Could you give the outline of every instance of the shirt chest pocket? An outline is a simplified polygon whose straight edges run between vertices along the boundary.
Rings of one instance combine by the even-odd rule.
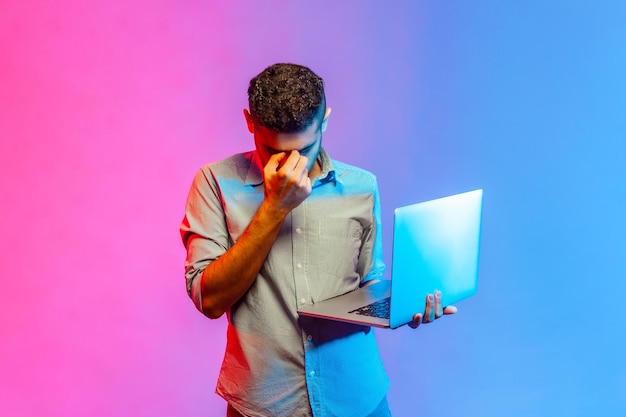
[[[349,218],[327,218],[318,220],[318,238],[315,246],[316,246],[318,257],[318,266],[319,270],[334,277],[353,282],[354,278],[358,278],[357,266],[362,243],[363,227],[359,221]]]

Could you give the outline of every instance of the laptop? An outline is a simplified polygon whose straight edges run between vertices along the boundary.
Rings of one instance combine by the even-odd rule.
[[[423,311],[427,294],[441,290],[443,306],[451,305],[477,293],[480,232],[482,213],[483,189],[463,193],[397,208],[394,212],[393,247],[391,273],[391,280],[384,280],[337,297],[304,306],[297,312],[301,315],[385,328],[397,328],[412,321],[414,314]]]

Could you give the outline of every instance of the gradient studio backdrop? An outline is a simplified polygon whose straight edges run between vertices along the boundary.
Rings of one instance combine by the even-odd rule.
[[[112,0],[108,2],[4,0],[0,12],[0,416],[221,416],[226,406],[213,392],[224,346],[225,318],[212,322],[196,312],[183,287],[183,248],[177,232],[190,182],[200,165],[252,147],[242,116],[248,80],[270,63],[287,60],[310,66],[326,79],[332,115],[324,143],[334,157],[367,168],[379,176],[384,217],[386,261],[390,255],[392,211],[395,206],[481,187],[486,190],[479,295],[458,305],[460,314],[414,332],[406,328],[377,334],[392,383],[389,397],[395,416],[622,416],[626,414],[626,316],[623,306],[626,289],[626,2],[466,1],[293,1],[253,2]]]

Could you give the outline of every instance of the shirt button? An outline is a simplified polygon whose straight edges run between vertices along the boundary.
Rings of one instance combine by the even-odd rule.
[[[313,338],[312,335],[308,335],[307,338],[307,339],[309,342],[312,341]]]
[[[302,305],[306,305],[307,304],[307,300],[304,298],[303,297],[300,301]]]
[[[297,268],[300,269],[302,268],[302,264],[301,263],[297,263]]]
[[[316,376],[315,375],[315,371],[310,371],[309,375],[312,377]]]
[[[302,232],[302,229],[299,227],[296,228],[296,233],[299,234],[303,233]]]

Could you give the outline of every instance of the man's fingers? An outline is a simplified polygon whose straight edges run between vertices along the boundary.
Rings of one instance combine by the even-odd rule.
[[[271,155],[270,157],[264,168],[270,172],[275,172],[279,169],[280,165],[280,162],[286,157],[286,153],[285,152],[281,152]]]
[[[296,207],[311,193],[312,187],[310,178],[308,176],[308,158],[301,156],[299,152],[294,150],[289,153],[282,152],[272,155],[269,159],[264,168],[265,192],[266,198],[275,205],[278,210],[291,210]]]
[[[432,294],[428,294],[426,297],[426,305],[423,318],[422,317],[422,322],[425,323],[429,323],[435,320],[435,313],[434,298]]]
[[[454,306],[446,306],[443,310],[443,314],[446,315],[453,314],[457,313],[457,308]]]
[[[281,177],[299,187],[307,190],[311,190],[310,181],[308,174],[308,157],[300,155],[298,151],[294,150],[289,155],[280,167],[278,172]]]
[[[310,181],[308,174],[309,174],[308,169],[308,158],[305,156],[300,156],[300,157],[294,169],[294,173],[298,173],[299,175],[299,181],[301,185],[305,184]]]
[[[436,290],[433,294],[428,294],[426,297],[426,303],[424,313],[418,313],[413,316],[413,321],[408,323],[411,328],[416,329],[421,323],[425,323],[425,324],[433,322],[444,315],[455,314],[458,309],[454,306],[449,306],[443,307],[442,300],[442,296],[440,291]]]
[[[413,321],[409,323],[409,326],[414,329],[417,329],[421,323],[422,321],[422,314],[420,313],[413,315]]]
[[[308,175],[304,175],[300,182],[299,187],[306,192],[307,195],[311,193],[312,189],[312,184],[310,179]]]
[[[435,320],[443,315],[443,311],[442,298],[441,291],[437,290],[436,290],[434,295],[435,305]]]
[[[300,153],[296,150],[292,150],[288,155],[281,166],[277,169],[281,172],[287,176],[289,176],[292,172],[296,170],[298,165],[301,158]]]
[[[298,152],[298,157],[296,165],[294,169],[296,171],[305,172],[308,176],[308,168],[307,170],[308,163],[308,159],[306,156],[300,155]],[[293,151],[296,152],[297,154],[297,151]]]
[[[296,185],[302,183],[303,177],[308,177],[308,158],[302,155],[296,150],[288,152],[280,152],[271,156],[265,166],[266,174],[279,173],[279,176],[286,179],[290,178],[290,179],[295,180]]]

